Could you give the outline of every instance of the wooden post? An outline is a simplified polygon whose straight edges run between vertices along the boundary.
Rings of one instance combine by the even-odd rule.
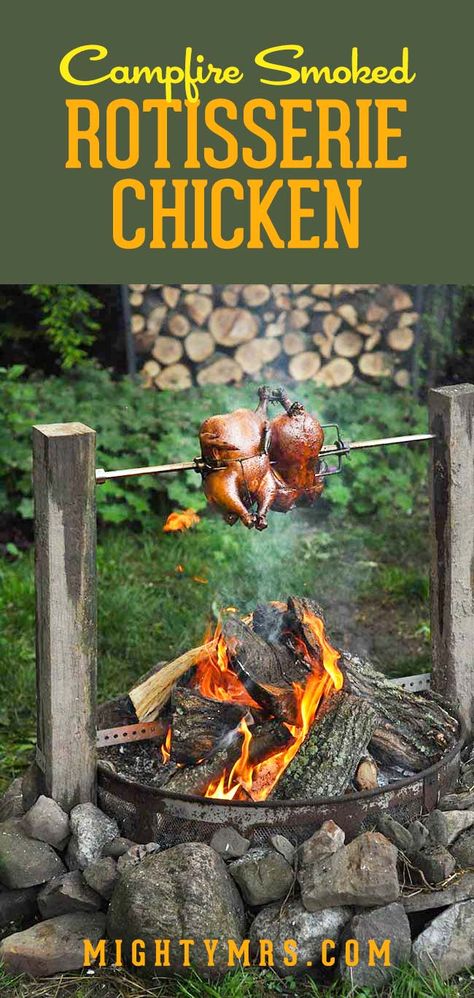
[[[43,774],[44,791],[68,811],[79,802],[96,801],[96,545],[95,480],[95,431],[80,423],[38,425],[33,428],[33,473],[35,508],[36,577],[37,734],[37,762]]]
[[[434,689],[457,705],[468,732],[474,730],[474,386],[467,384],[430,390],[429,397],[431,430],[437,438],[433,441],[431,468],[431,623],[432,645],[432,684]]]

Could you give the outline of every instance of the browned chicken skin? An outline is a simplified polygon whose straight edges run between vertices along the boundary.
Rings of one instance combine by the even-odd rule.
[[[214,465],[222,470],[208,471],[203,475],[203,488],[209,502],[221,510],[227,523],[232,524],[239,519],[249,528],[266,529],[266,515],[276,495],[277,484],[271,470],[267,449],[269,422],[266,411],[266,400],[262,398],[256,411],[239,409],[231,413],[213,416],[205,420],[200,429],[201,455],[208,465]],[[255,503],[257,508],[256,513],[250,511]]]
[[[227,523],[232,524],[239,519],[249,528],[266,529],[266,515],[269,509],[285,512],[297,505],[312,505],[323,489],[324,480],[319,474],[319,454],[324,438],[322,427],[316,418],[305,411],[301,404],[291,402],[283,389],[272,390],[264,386],[259,389],[259,404],[256,410],[240,409],[233,412],[210,417],[203,422],[200,429],[201,454],[207,468],[203,471],[203,488],[209,503],[220,509]],[[285,411],[270,422],[267,413],[268,401],[281,403]]]
[[[295,403],[288,412],[280,414],[271,421],[269,454],[273,472],[278,482],[277,492],[271,508],[276,511],[285,512],[297,505],[312,505],[323,491],[324,479],[317,474],[319,470],[319,454],[324,441],[324,432],[316,417],[307,412],[299,403]]]

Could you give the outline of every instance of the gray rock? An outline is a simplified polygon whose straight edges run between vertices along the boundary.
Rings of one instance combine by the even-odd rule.
[[[242,857],[231,863],[228,868],[230,873],[236,882],[246,902],[251,906],[263,905],[280,899],[286,896],[291,889],[294,878],[293,869],[282,854],[267,846],[258,846],[252,848]]]
[[[37,800],[43,789],[43,775],[34,761],[24,772],[22,778],[22,792],[24,808],[25,811],[29,810]]]
[[[83,881],[80,871],[73,871],[54,878],[38,893],[38,907],[43,918],[47,919],[77,911],[95,911],[100,909],[102,902],[100,896],[87,885]]]
[[[408,961],[411,953],[411,936],[408,918],[401,904],[393,903],[387,906],[356,914],[344,931],[338,965],[339,975],[351,982],[351,988],[355,989],[361,987],[380,988],[390,979],[395,968]],[[369,952],[369,942],[374,941],[379,948],[386,940],[390,940],[388,959],[390,964],[385,967],[385,959],[374,959],[374,966],[369,966],[368,960]],[[355,967],[346,966],[344,952],[344,942],[350,939],[356,939],[359,945],[359,962]]]
[[[319,861],[319,859],[326,857],[334,853],[343,847],[345,842],[345,833],[334,821],[329,820],[324,822],[320,829],[301,845],[298,851],[298,860],[300,866],[305,866]]]
[[[42,977],[83,968],[84,939],[89,939],[94,946],[105,934],[105,915],[101,913],[75,913],[58,917],[34,925],[26,930],[10,935],[0,944],[0,958],[6,971],[13,974],[26,973],[33,977]]]
[[[412,962],[422,972],[431,972],[434,966],[441,978],[446,979],[468,967],[474,963],[474,899],[452,905],[435,918],[414,941],[412,952]]]
[[[443,796],[439,801],[438,808],[443,811],[460,810],[474,810],[474,790],[471,789],[467,791],[459,791],[459,792]]]
[[[21,778],[17,778],[12,782],[3,795],[0,800],[0,823],[5,821],[10,818],[15,818],[22,815],[24,811],[22,789],[22,782]]]
[[[415,849],[413,837],[410,831],[388,814],[382,814],[378,815],[377,824],[378,830],[396,846],[398,850],[408,855]]]
[[[110,842],[106,843],[102,851],[102,857],[111,857],[117,859],[126,853],[129,849],[134,847],[137,844],[130,839],[118,836]]]
[[[463,873],[456,881],[448,886],[436,891],[431,890],[417,891],[410,896],[403,896],[400,900],[405,910],[408,914],[423,911],[446,907],[458,902],[474,898],[474,873]]]
[[[126,868],[136,865],[149,855],[160,851],[161,847],[158,843],[154,842],[143,844],[134,844],[127,852],[120,856],[117,862],[117,871],[121,874]]]
[[[470,829],[459,836],[459,837],[451,847],[450,851],[454,857],[458,866],[463,869],[470,868],[474,868],[474,829]]]
[[[118,874],[117,863],[112,857],[103,857],[86,868],[83,873],[84,880],[92,890],[96,892],[107,900],[110,900],[114,889]]]
[[[150,974],[158,972],[154,966],[155,938],[170,939],[170,972],[183,973],[183,950],[179,943],[179,939],[192,939],[191,961],[194,968],[206,976],[215,976],[227,971],[227,940],[231,939],[241,945],[245,923],[242,901],[223,861],[217,852],[204,843],[191,843],[179,845],[147,857],[138,865],[128,867],[119,878],[109,907],[107,926],[109,938],[123,938],[124,955],[129,955],[131,940],[138,938],[144,941],[149,961],[143,972]],[[217,946],[214,967],[209,967],[209,960],[202,939],[217,939],[222,945]]]
[[[246,853],[250,846],[249,840],[242,836],[237,830],[230,826],[223,826],[216,831],[211,838],[210,845],[225,859],[233,859],[241,857]]]
[[[303,867],[299,874],[302,901],[307,910],[313,911],[327,907],[350,905],[365,907],[388,904],[398,899],[400,892],[397,870],[398,852],[394,845],[378,832],[366,832],[359,836],[346,846],[310,865]]]
[[[350,916],[351,912],[349,908],[337,907],[309,913],[297,899],[283,906],[279,904],[266,907],[261,910],[252,923],[249,934],[252,954],[258,960],[260,940],[272,940],[274,951],[275,969],[284,976],[307,973],[310,966],[316,967],[320,964],[322,943],[326,939],[330,939],[337,943],[342,931]],[[295,940],[297,944],[296,962],[289,966],[283,960],[292,958],[292,954],[287,953],[284,947],[286,940]]]
[[[55,851],[46,843],[30,839],[16,833],[7,831],[0,833],[0,882],[7,887],[16,889],[38,885],[45,883],[53,877],[65,872],[65,867],[62,861]]]
[[[17,922],[34,917],[37,912],[37,901],[36,901],[38,890],[35,886],[16,890],[0,890],[0,929],[12,922]]]
[[[105,846],[119,835],[117,822],[104,814],[101,810],[91,803],[83,803],[73,808],[70,815],[70,826],[73,833],[68,847],[66,859],[69,869],[83,869],[100,857]]]
[[[52,846],[59,848],[64,846],[69,834],[69,817],[53,799],[41,795],[30,809],[24,816],[22,822],[24,833],[28,836],[48,843]]]
[[[417,852],[423,849],[428,843],[430,838],[430,834],[428,830],[422,822],[417,820],[408,825],[408,829],[412,837],[413,841],[414,851]]]
[[[462,832],[474,825],[474,811],[461,811],[457,810],[447,811],[435,810],[424,819],[424,824],[428,828],[431,838],[435,841],[447,847],[451,845],[458,837]]]
[[[447,849],[440,844],[433,843],[427,846],[421,851],[413,854],[412,859],[414,864],[423,874],[429,884],[438,884],[444,882],[454,871],[456,864],[455,859]]]
[[[289,864],[293,866],[296,858],[296,849],[292,842],[284,836],[276,834],[270,837],[271,844],[275,850],[283,855]]]

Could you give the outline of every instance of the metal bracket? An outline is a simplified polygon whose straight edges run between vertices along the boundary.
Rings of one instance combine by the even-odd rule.
[[[163,726],[161,722],[153,721],[139,724],[122,726],[99,730],[97,734],[96,748],[102,748],[111,745],[116,745],[123,744],[135,741],[140,741],[157,737],[162,736],[163,732]]]

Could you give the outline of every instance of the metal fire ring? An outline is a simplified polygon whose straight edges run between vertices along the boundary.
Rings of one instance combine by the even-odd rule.
[[[103,762],[98,763],[99,802],[104,810],[119,821],[124,834],[139,842],[158,840],[168,845],[192,841],[209,841],[217,826],[229,824],[257,842],[264,842],[277,833],[284,834],[300,842],[307,838],[328,819],[334,820],[345,832],[348,839],[375,824],[377,814],[386,811],[403,822],[417,817],[434,809],[441,794],[453,788],[458,777],[461,751],[465,738],[465,731],[461,725],[459,738],[438,762],[422,772],[374,790],[349,793],[337,798],[299,799],[255,802],[229,801],[175,793],[146,785],[114,772]]]

